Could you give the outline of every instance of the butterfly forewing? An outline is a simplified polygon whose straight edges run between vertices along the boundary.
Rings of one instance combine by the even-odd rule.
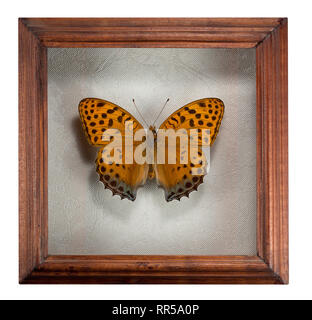
[[[224,105],[221,99],[215,98],[205,98],[198,100],[194,101],[182,107],[172,114],[161,124],[160,129],[169,129],[171,128],[176,130],[183,128],[189,131],[192,129],[210,130],[210,139],[209,139],[199,131],[199,145],[207,146],[209,145],[211,146],[214,142],[218,133],[224,113]]]
[[[131,114],[122,108],[115,104],[111,102],[105,100],[94,98],[87,98],[82,100],[79,104],[79,112],[81,121],[86,135],[89,143],[96,146],[101,146],[105,145],[109,143],[109,141],[103,141],[102,138],[104,132],[108,129],[118,129],[122,136],[126,135],[125,134],[125,121],[133,121],[133,132],[135,133],[138,129],[142,129],[144,127]]]

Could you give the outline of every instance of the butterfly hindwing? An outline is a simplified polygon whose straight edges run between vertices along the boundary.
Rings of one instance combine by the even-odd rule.
[[[196,151],[199,153],[195,160],[191,161],[191,152],[188,153],[187,163],[179,163],[180,155],[180,146],[177,142],[176,150],[176,154],[177,164],[157,164],[155,169],[156,173],[156,178],[158,185],[164,189],[165,193],[165,197],[166,201],[179,200],[184,196],[188,197],[192,191],[196,191],[199,185],[203,182],[203,178],[206,173],[207,163],[206,158],[202,151],[202,149],[200,146]],[[168,148],[168,153],[170,152],[171,148]]]
[[[105,151],[104,152],[104,147],[99,150],[96,161],[96,170],[100,177],[100,181],[104,184],[105,188],[110,189],[114,195],[119,195],[122,199],[126,198],[132,201],[134,201],[136,198],[137,189],[141,186],[145,184],[148,174],[148,164],[140,165],[134,162],[131,164],[125,164],[124,155],[122,163],[110,162]]]

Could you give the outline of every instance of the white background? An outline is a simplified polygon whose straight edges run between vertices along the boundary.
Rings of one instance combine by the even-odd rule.
[[[310,133],[312,114],[312,108],[310,95],[311,87],[311,41],[309,35],[311,29],[309,1],[239,1],[172,1],[90,1],[15,1],[2,3],[1,28],[1,93],[2,97],[1,110],[1,175],[1,201],[0,244],[1,248],[0,279],[0,298],[7,299],[149,299],[291,299],[312,298],[311,283],[311,231],[312,225],[311,188],[311,168],[312,158]],[[141,16],[168,17],[197,17],[201,16],[218,17],[289,17],[289,141],[290,167],[289,171],[290,199],[290,284],[286,286],[197,286],[193,285],[183,286],[168,285],[146,286],[120,286],[116,285],[104,286],[18,286],[18,219],[17,192],[18,188],[17,159],[17,100],[18,76],[17,65],[17,17],[42,17],[44,16],[86,17],[102,16],[137,17]]]

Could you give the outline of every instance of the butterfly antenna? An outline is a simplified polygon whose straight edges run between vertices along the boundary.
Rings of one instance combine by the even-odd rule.
[[[143,121],[147,127],[148,128],[149,127],[142,115],[139,110],[138,107],[137,107],[134,99],[132,99],[134,105],[136,109]]]
[[[154,122],[152,126],[154,126],[159,117],[163,111],[169,100],[169,98],[168,98],[162,108]]]

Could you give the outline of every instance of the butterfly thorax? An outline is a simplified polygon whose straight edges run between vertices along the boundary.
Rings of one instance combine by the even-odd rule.
[[[157,134],[155,126],[150,126],[149,129],[153,134],[154,138],[154,141],[158,140],[157,139]]]

